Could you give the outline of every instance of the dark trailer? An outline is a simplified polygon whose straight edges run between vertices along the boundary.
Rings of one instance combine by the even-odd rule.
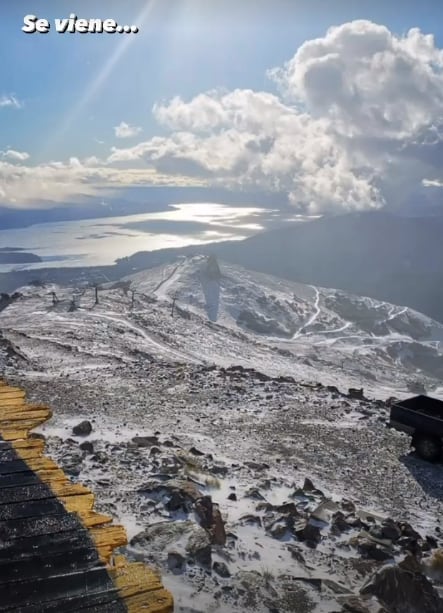
[[[423,395],[419,395],[398,402],[392,405],[390,415],[390,419],[388,426],[411,435],[412,439],[411,445],[415,448],[420,457],[428,461],[436,461],[440,459],[442,455],[443,433],[443,401]]]

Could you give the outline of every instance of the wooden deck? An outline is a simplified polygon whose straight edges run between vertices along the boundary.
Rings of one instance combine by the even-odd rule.
[[[163,587],[161,578],[155,571],[141,563],[129,563],[124,556],[113,556],[114,549],[127,544],[127,536],[123,527],[112,523],[112,518],[94,512],[94,496],[84,485],[72,483],[56,463],[44,455],[44,440],[32,437],[31,430],[51,418],[51,412],[47,407],[28,404],[23,390],[9,386],[0,379],[0,612],[13,611],[24,613],[66,612],[113,613],[169,613],[173,611],[173,596]]]

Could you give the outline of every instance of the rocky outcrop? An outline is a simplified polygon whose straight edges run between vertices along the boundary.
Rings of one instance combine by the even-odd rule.
[[[443,613],[443,601],[429,580],[425,577],[417,560],[412,556],[407,556],[400,564],[384,567],[373,576],[370,580],[361,590],[362,596],[375,596],[386,608],[391,613]]]

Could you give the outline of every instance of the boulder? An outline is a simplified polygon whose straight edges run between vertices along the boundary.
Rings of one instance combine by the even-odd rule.
[[[184,556],[180,552],[176,551],[169,551],[167,557],[167,562],[169,570],[175,573],[181,573],[185,566],[186,561]]]
[[[331,525],[331,534],[338,535],[350,529],[350,525],[346,520],[344,514],[339,511],[333,514]]]
[[[79,445],[79,448],[89,454],[93,454],[94,452],[94,447],[92,442],[88,441],[85,441]]]
[[[443,601],[431,583],[424,575],[416,558],[408,555],[400,564],[383,567],[364,585],[360,591],[363,596],[375,596],[390,613],[443,613]]]
[[[369,539],[364,538],[358,541],[357,548],[359,552],[364,558],[382,562],[389,560],[393,558],[393,553],[388,550],[380,545]]]
[[[212,500],[210,496],[203,496],[195,502],[195,507],[194,507],[200,526],[205,529],[208,529],[212,527],[214,521],[213,514],[213,505]]]
[[[85,420],[73,427],[73,435],[78,436],[88,436],[92,431],[92,425],[90,421],[86,420]]]
[[[348,397],[354,399],[365,400],[364,391],[363,387],[359,389],[353,388],[349,388],[348,393]]]
[[[231,575],[229,569],[225,563],[216,561],[213,565],[213,569],[215,573],[217,573],[220,577],[225,578],[229,578]]]
[[[302,488],[304,492],[308,492],[315,491],[316,489],[311,479],[307,478],[305,478],[304,483]]]
[[[321,532],[319,527],[312,521],[308,521],[304,527],[296,531],[296,535],[300,540],[305,542],[308,547],[315,548],[321,540]]]
[[[154,482],[149,482],[139,488],[138,492],[149,496],[156,499],[166,498],[165,506],[168,511],[176,511],[180,509],[190,510],[198,499],[202,498],[202,494],[195,484],[190,481],[179,479],[172,479],[162,483]]]
[[[217,476],[225,477],[228,473],[229,472],[229,468],[227,466],[219,464],[215,464],[209,467],[209,472],[214,475]]]
[[[191,534],[186,545],[186,550],[190,557],[197,563],[204,567],[209,568],[211,567],[212,558],[211,541],[209,535],[203,528],[197,527]]]
[[[213,543],[220,546],[225,546],[227,538],[224,523],[219,509],[216,506],[213,510],[213,525],[211,529],[212,539]]]
[[[392,541],[397,541],[402,535],[401,529],[394,521],[389,519],[383,522],[381,529],[381,535],[383,539],[388,539]]]
[[[181,539],[185,535],[191,534],[197,527],[195,523],[191,521],[179,521],[175,522],[167,521],[152,524],[143,531],[135,535],[130,541],[130,546],[145,549],[150,552],[163,552],[175,542]]]

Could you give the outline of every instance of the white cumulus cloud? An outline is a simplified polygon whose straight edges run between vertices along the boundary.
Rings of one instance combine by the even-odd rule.
[[[11,149],[8,149],[8,150],[0,152],[0,155],[4,158],[19,162],[23,162],[29,159],[30,155],[26,152],[22,152]]]
[[[116,137],[121,139],[134,137],[142,132],[142,128],[137,126],[132,126],[122,121],[119,125],[114,127],[114,132]]]
[[[410,137],[441,118],[443,106],[443,51],[437,48],[432,35],[425,35],[417,29],[411,29],[405,36],[399,37],[390,32],[386,27],[368,21],[360,20],[331,28],[323,38],[307,41],[298,50],[294,57],[282,67],[269,71],[269,75],[278,83],[283,94],[287,99],[305,104],[313,116],[327,117],[334,121],[334,128],[348,136],[364,136],[401,139]]]
[[[250,89],[216,90],[200,93],[188,101],[177,95],[168,102],[155,105],[152,111],[163,133],[128,147],[113,147],[107,159],[53,164],[30,169],[27,185],[30,193],[54,181],[59,183],[61,194],[74,190],[92,190],[94,185],[137,180],[146,175],[153,177],[187,177],[182,181],[256,190],[262,189],[285,193],[295,209],[311,213],[356,210],[385,206],[401,206],[412,198],[438,197],[438,186],[443,185],[443,51],[437,47],[433,37],[415,28],[401,36],[383,26],[362,19],[328,29],[323,37],[304,42],[284,65],[268,71],[270,91],[254,91]],[[123,122],[114,128],[117,138],[135,137],[142,129]],[[7,173],[25,172],[27,167],[10,164],[7,172],[0,167],[0,185],[8,185]],[[8,196],[24,192],[19,180]]]
[[[223,184],[285,191],[296,207],[313,212],[362,209],[390,204],[399,205],[428,180],[435,181],[443,179],[439,161],[443,152],[443,51],[436,46],[433,36],[414,29],[399,37],[384,26],[362,19],[329,29],[323,37],[305,42],[284,66],[269,70],[268,75],[278,87],[279,95],[252,90],[212,91],[200,94],[187,101],[178,96],[165,104],[155,105],[153,112],[159,123],[170,131],[169,136],[152,138],[131,148],[113,149],[108,162],[144,160],[163,172],[176,170]]]

